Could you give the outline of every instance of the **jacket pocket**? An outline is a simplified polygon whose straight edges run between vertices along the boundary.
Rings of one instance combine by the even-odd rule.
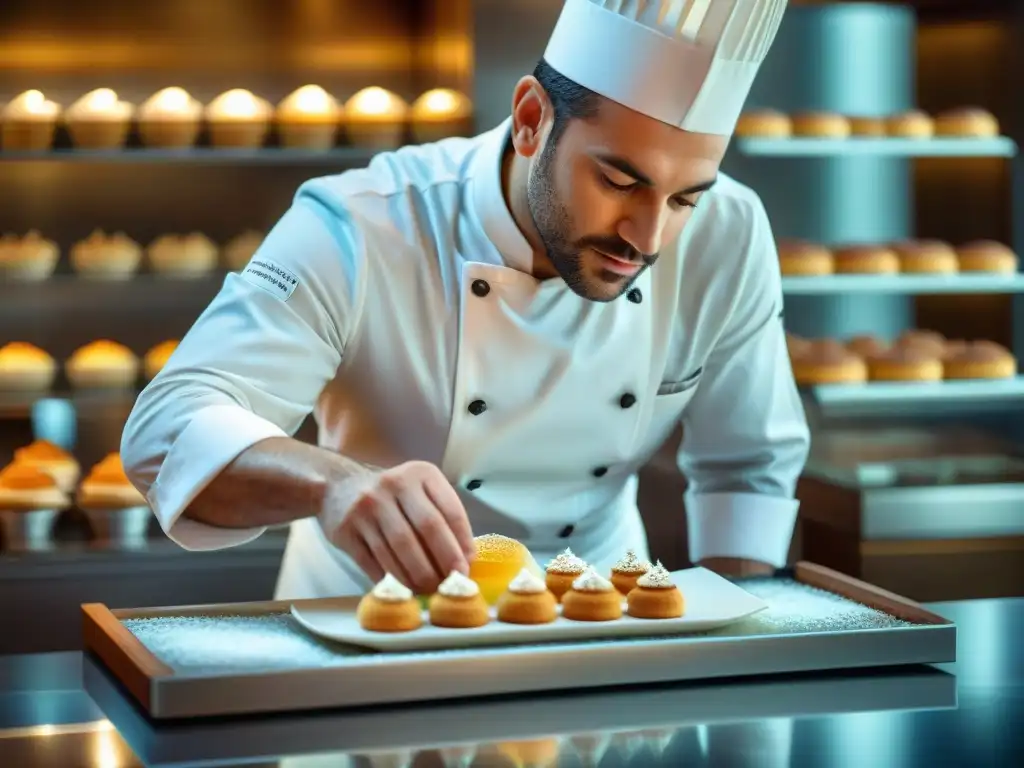
[[[662,382],[657,392],[657,396],[669,396],[684,392],[693,388],[700,382],[703,371],[702,367],[680,380],[669,382]]]

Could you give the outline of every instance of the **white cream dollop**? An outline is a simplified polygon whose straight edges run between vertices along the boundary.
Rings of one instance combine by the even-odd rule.
[[[573,581],[572,588],[577,591],[592,592],[605,592],[610,591],[614,588],[611,582],[605,578],[592,567],[588,567],[580,576]]]
[[[239,120],[254,119],[265,119],[271,111],[269,103],[245,89],[231,89],[219,95],[207,105],[206,110],[208,117],[215,119]]]
[[[116,92],[109,88],[98,88],[84,95],[71,105],[67,110],[66,117],[99,120],[126,120],[132,116],[134,108],[130,103],[120,100]]]
[[[459,598],[473,597],[479,594],[479,587],[476,582],[461,573],[457,571],[452,571],[449,575],[438,587],[438,593],[446,597]]]
[[[651,568],[651,564],[645,560],[640,560],[632,549],[626,551],[626,554],[613,566],[612,570],[624,574],[640,574],[645,573]]]
[[[280,102],[279,108],[283,113],[292,112],[301,114],[328,115],[336,112],[338,107],[336,99],[320,86],[316,85],[306,85],[297,89]]]
[[[59,104],[46,99],[43,93],[38,90],[32,89],[20,94],[6,104],[3,110],[3,117],[7,119],[15,118],[24,119],[44,120],[56,118],[59,114],[61,109]]]
[[[158,117],[166,119],[198,119],[202,113],[202,105],[185,90],[177,86],[173,86],[162,89],[154,94],[140,106],[139,112],[141,117],[147,118]]]
[[[550,573],[557,574],[570,575],[583,573],[587,568],[587,564],[573,553],[569,547],[563,552],[550,561],[546,567],[546,571]]]
[[[538,594],[544,592],[546,588],[545,582],[529,569],[524,567],[509,584],[508,591],[519,594]]]
[[[388,602],[403,602],[413,598],[413,594],[411,590],[404,585],[395,577],[391,573],[386,573],[382,580],[376,584],[372,591],[373,596],[380,600]]]
[[[669,588],[675,586],[667,569],[666,570],[659,560],[652,568],[637,579],[637,586],[648,588]]]

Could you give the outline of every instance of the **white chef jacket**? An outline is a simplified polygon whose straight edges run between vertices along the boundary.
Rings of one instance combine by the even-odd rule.
[[[682,419],[685,435],[678,462],[689,483],[686,502],[691,559],[728,555],[784,565],[797,511],[793,490],[810,441],[784,343],[780,273],[768,218],[756,194],[725,175],[701,200],[679,240],[664,247],[657,265],[643,272],[627,295],[606,304],[581,299],[562,280],[531,277],[532,251],[504,204],[500,164],[509,134],[508,121],[486,134],[378,154],[367,168],[307,181],[242,273],[230,275],[158,376],[143,390],[125,427],[121,449],[126,471],[148,500],[165,533],[188,550],[208,550],[244,544],[264,531],[212,528],[181,516],[192,499],[238,454],[263,439],[294,434],[311,411],[317,420],[320,446],[379,467],[416,459],[436,463],[462,496],[475,534],[496,532],[522,540],[542,562],[568,546],[595,565],[608,566],[629,547],[646,554],[646,539],[636,503],[637,472]],[[359,593],[371,586],[356,565],[327,541],[314,517],[292,523],[277,590],[279,600]]]

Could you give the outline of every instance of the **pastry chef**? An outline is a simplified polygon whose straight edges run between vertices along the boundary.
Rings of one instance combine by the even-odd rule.
[[[778,259],[765,210],[756,194],[718,169],[752,81],[780,25],[786,1],[567,0],[542,60],[513,90],[510,118],[486,134],[378,154],[367,168],[308,181],[242,273],[232,275],[137,402],[124,431],[121,455],[131,480],[145,493],[166,534],[188,550],[226,548],[253,540],[270,527],[291,524],[277,590],[279,599],[359,593],[388,571],[425,593],[452,568],[467,569],[474,533],[502,533],[524,542],[541,562],[568,547],[587,561],[607,567],[629,547],[648,552],[637,504],[637,471],[681,421],[685,437],[677,460],[689,484],[685,500],[691,559],[723,571],[758,571],[784,565],[795,520],[794,488],[810,439],[786,353]],[[319,427],[318,448],[291,438],[311,411]]]

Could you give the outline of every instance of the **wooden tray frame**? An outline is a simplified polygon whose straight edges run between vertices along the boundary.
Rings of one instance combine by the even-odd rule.
[[[258,616],[277,613],[287,613],[293,604],[300,607],[322,600],[300,600],[128,609],[110,609],[99,602],[82,605],[84,645],[112,674],[152,718],[206,716],[244,713],[231,711],[213,711],[190,714],[182,713],[178,705],[164,706],[159,693],[162,686],[190,678],[177,675],[124,626],[122,620],[156,617],[238,615]],[[915,602],[852,577],[813,563],[799,562],[789,571],[781,572],[797,581],[852,600],[916,625],[912,630],[931,629],[944,632],[933,653],[945,658],[856,660],[848,666],[857,667],[946,662],[955,661],[955,624]],[[354,608],[358,601],[356,597],[336,598],[339,603]],[[759,635],[742,639],[751,643],[765,638]],[[821,669],[840,669],[843,664],[828,664]],[[265,712],[265,709],[254,707],[250,712]],[[787,636],[768,636],[777,640]]]

